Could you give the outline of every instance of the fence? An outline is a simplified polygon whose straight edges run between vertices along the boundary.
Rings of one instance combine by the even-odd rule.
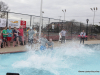
[[[66,21],[66,22],[63,20],[51,18],[46,17],[42,17],[42,25],[41,29],[42,27],[42,32],[47,35],[49,36],[47,37],[48,39],[51,38],[54,40],[58,40],[59,38],[59,33],[64,27],[66,29],[67,33],[66,39],[70,39],[77,38],[77,37],[80,33],[82,30],[86,30],[84,31],[87,32],[88,36],[91,37],[92,37],[93,34],[94,36],[95,29],[96,28],[92,26],[94,25],[88,25],[88,26],[87,28],[87,24],[82,23],[78,22]],[[9,19],[18,20],[25,20],[26,22],[26,29],[25,30],[27,30],[27,28],[31,26],[34,27],[39,31],[40,20],[40,16],[31,15],[27,14],[17,13],[13,12],[9,12],[1,11],[0,13],[0,17],[3,18],[7,19],[6,20],[6,25],[8,28],[8,21]],[[54,29],[52,29],[52,25],[54,25]]]

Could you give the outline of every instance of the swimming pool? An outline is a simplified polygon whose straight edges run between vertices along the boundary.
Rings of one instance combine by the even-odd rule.
[[[54,48],[54,50],[47,50],[40,52],[42,51],[32,51],[32,50],[28,52],[19,53],[3,54],[0,55],[0,75],[6,75],[7,72],[14,73],[19,73],[21,75],[100,75],[100,72],[97,71],[100,71],[100,51],[99,49],[100,45],[95,45],[95,47],[91,46],[90,47],[88,46],[78,45],[74,44],[68,45],[67,46],[63,44],[62,46],[58,48]],[[92,72],[87,72],[87,71],[91,71]],[[83,71],[85,72],[82,72]]]

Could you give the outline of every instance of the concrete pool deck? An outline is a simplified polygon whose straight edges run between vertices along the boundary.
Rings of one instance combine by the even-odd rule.
[[[5,48],[1,48],[0,50],[0,54],[12,53],[23,52],[28,51],[28,47],[27,49],[26,46],[27,45],[23,46],[12,47],[8,48],[10,47]],[[90,41],[85,41],[84,44],[100,44],[100,40],[88,40]],[[62,44],[60,42],[56,41],[54,41],[54,47],[58,47]],[[72,40],[67,40],[65,44],[67,44],[65,45],[69,44],[73,42]],[[76,43],[80,43],[79,39],[78,41],[73,41]]]

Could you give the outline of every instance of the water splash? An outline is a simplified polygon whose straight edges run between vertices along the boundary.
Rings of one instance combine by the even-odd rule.
[[[73,69],[72,68],[75,64],[76,66],[78,62],[74,60],[78,60],[80,63],[80,61],[84,62],[84,57],[85,59],[87,55],[88,56],[92,54],[94,52],[91,48],[87,47],[86,47],[83,45],[78,44],[74,42],[71,43],[66,45],[67,44],[63,44],[59,47],[54,48],[54,50],[48,50],[48,49],[44,51],[35,51],[32,47],[32,50],[28,45],[27,48],[31,51],[27,52],[28,56],[26,60],[18,61],[12,64],[13,68],[34,68],[36,69],[48,71],[54,74],[55,75],[59,75],[63,74],[66,75],[69,69]],[[73,62],[75,61],[76,63]]]

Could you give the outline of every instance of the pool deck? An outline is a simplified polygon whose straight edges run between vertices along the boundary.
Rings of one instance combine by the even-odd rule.
[[[28,47],[27,49],[26,46],[27,45],[23,46],[12,47],[8,48],[10,47],[5,48],[1,48],[0,50],[0,54],[4,54],[11,53],[23,52],[28,51]],[[100,44],[100,40],[88,40],[90,41],[85,41],[84,44]],[[54,42],[54,47],[57,47],[61,45],[61,43],[57,41]],[[67,40],[66,43],[66,45],[74,41],[70,40]],[[73,42],[80,43],[80,41],[79,41],[75,41]]]

